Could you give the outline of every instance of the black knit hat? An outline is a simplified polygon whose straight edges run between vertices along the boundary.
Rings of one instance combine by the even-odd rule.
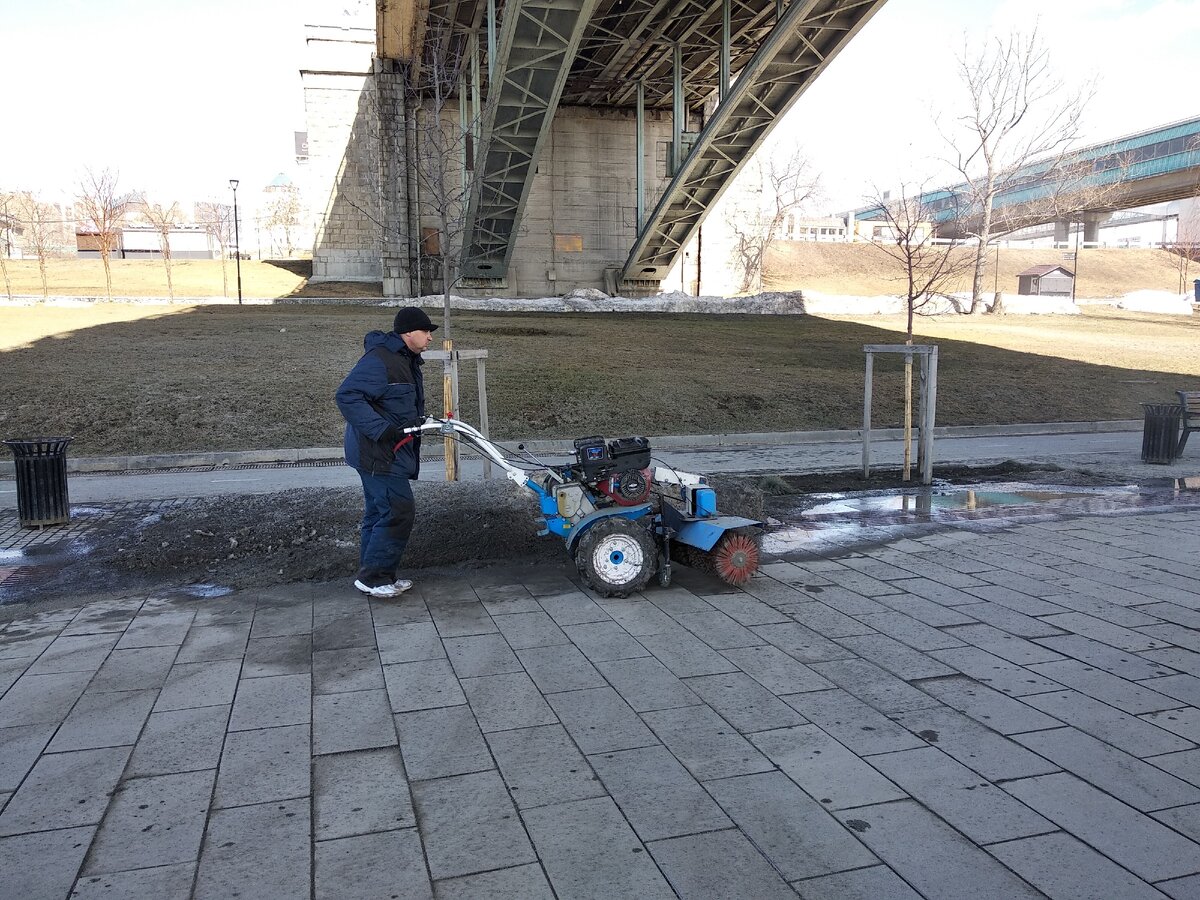
[[[399,309],[394,319],[393,331],[398,334],[403,334],[414,331],[423,330],[432,332],[438,328],[421,308],[410,306]]]

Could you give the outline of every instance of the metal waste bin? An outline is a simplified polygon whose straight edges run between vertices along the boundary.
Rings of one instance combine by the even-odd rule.
[[[1196,302],[1200,303],[1200,279],[1196,279],[1193,283],[1194,287],[1194,296]]]
[[[24,528],[68,523],[70,518],[66,466],[66,449],[72,437],[4,441],[14,455],[19,519]]]
[[[1144,415],[1144,426],[1141,459],[1145,463],[1170,464],[1176,457],[1178,434],[1183,410],[1179,404],[1161,404],[1143,403]]]

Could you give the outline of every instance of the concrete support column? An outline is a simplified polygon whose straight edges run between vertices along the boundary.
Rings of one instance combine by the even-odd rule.
[[[381,261],[383,294],[388,297],[412,295],[412,246],[408,206],[405,100],[405,79],[403,70],[395,60],[377,59],[375,63],[375,79],[379,110],[380,158],[380,178],[382,225]]]
[[[1100,225],[1111,217],[1111,213],[1088,213],[1083,218],[1084,225],[1083,242],[1091,244],[1095,244],[1099,242],[1099,233]]]
[[[1059,221],[1054,223],[1054,240],[1055,244],[1065,244],[1070,240],[1071,222]]]

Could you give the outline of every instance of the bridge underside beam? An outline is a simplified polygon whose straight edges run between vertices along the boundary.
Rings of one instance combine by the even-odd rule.
[[[480,154],[464,232],[462,274],[469,278],[501,278],[506,274],[520,220],[536,170],[539,152],[550,129],[564,84],[597,0],[508,0],[504,7],[497,57],[492,67],[488,102],[484,116]]]
[[[713,114],[648,219],[629,256],[622,274],[626,281],[661,281],[682,249],[729,184],[776,123],[835,56],[857,33],[886,0],[792,0],[752,57],[740,71],[735,84]]]

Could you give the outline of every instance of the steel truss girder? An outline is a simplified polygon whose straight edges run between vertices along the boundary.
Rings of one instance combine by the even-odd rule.
[[[566,79],[597,0],[507,0],[504,6],[499,43],[482,130],[481,151],[477,162],[464,234],[462,272],[465,277],[499,278],[505,276],[541,149],[550,128]]]
[[[792,0],[749,62],[737,73],[737,80],[713,114],[647,220],[626,261],[622,276],[629,281],[661,281],[706,215],[777,122],[838,53],[887,0]]]

